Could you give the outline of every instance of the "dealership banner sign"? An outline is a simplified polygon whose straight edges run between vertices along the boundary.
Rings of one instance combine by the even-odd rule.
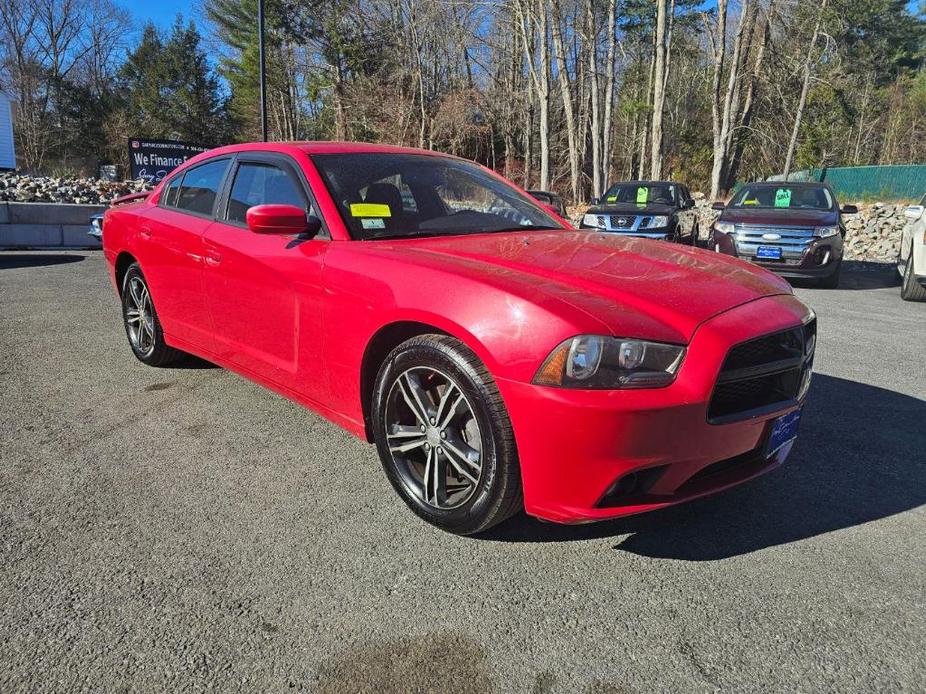
[[[128,145],[131,179],[143,179],[152,183],[156,183],[162,180],[167,174],[190,158],[210,148],[196,144],[176,141],[135,138],[129,138]]]

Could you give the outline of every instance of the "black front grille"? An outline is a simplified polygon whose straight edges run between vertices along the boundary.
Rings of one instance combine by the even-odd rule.
[[[615,229],[630,228],[632,227],[636,219],[636,215],[614,215],[610,217],[611,227]]]
[[[812,368],[816,329],[815,319],[807,324],[754,339],[734,346],[725,358],[708,410],[708,420],[712,423],[723,423],[750,417],[775,409],[782,409],[794,403],[803,396],[802,388],[805,384],[805,372]]]

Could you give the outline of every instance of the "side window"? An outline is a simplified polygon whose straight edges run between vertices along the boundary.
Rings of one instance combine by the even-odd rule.
[[[200,214],[211,215],[220,185],[224,176],[228,163],[227,159],[208,162],[190,169],[184,174],[175,208],[182,210]]]
[[[247,210],[251,207],[262,204],[287,204],[307,209],[307,201],[301,188],[287,172],[275,166],[267,164],[246,162],[239,164],[229,197],[226,219],[230,222],[245,223]]]
[[[161,197],[161,204],[168,207],[176,207],[180,186],[183,179],[183,173],[174,177],[167,185]]]

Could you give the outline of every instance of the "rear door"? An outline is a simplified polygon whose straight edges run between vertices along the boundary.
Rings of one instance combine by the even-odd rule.
[[[157,206],[151,208],[141,220],[138,233],[138,256],[150,287],[158,315],[168,339],[187,344],[176,344],[181,347],[188,346],[212,352],[211,323],[203,295],[202,275],[203,265],[203,234],[213,222],[216,203],[231,162],[231,156],[208,160],[178,173],[166,182]]]
[[[324,258],[329,242],[325,229],[312,239],[292,235],[255,234],[246,225],[246,212],[250,207],[261,204],[293,204],[316,214],[308,187],[299,166],[287,156],[274,153],[244,152],[236,155],[215,222],[204,235],[204,285],[218,351],[222,357],[256,375],[294,389],[316,400],[321,399],[326,385],[321,365],[322,351],[322,289],[320,284]]]

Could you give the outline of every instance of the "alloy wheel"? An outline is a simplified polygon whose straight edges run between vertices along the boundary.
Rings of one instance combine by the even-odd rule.
[[[443,510],[456,508],[466,503],[474,494],[482,477],[482,437],[473,408],[459,385],[445,373],[434,368],[421,366],[408,369],[400,374],[391,385],[386,402],[386,435],[388,448],[404,485],[425,504]]]
[[[154,313],[149,291],[143,279],[137,276],[131,276],[128,282],[127,295],[125,301],[125,317],[129,338],[136,349],[143,355],[148,355],[154,350],[155,342]]]

